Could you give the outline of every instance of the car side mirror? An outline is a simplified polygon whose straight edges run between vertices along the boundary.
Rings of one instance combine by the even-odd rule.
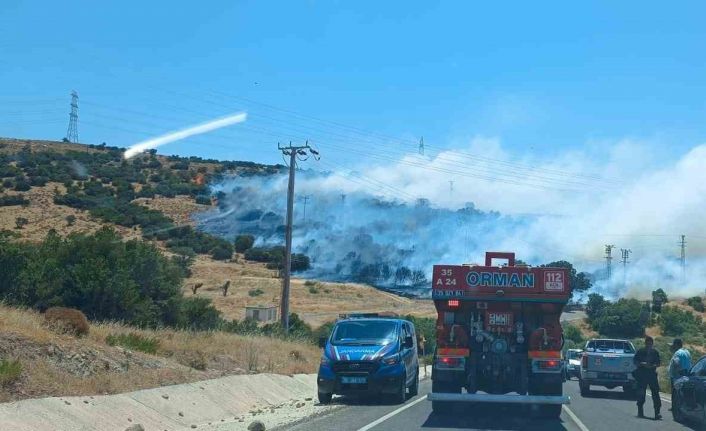
[[[324,348],[325,347],[327,342],[327,338],[325,337],[320,337],[318,340],[318,345],[320,348]]]
[[[404,340],[404,345],[403,343],[404,348],[411,348],[414,346],[413,337],[411,336],[407,336]]]

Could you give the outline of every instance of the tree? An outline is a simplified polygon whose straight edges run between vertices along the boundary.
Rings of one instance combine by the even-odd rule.
[[[592,283],[590,279],[590,275],[584,272],[577,273],[576,270],[570,262],[561,260],[549,263],[541,266],[542,267],[549,267],[564,268],[569,270],[569,281],[572,291],[572,298],[574,293],[575,292],[584,292],[588,290],[592,287]]]
[[[232,252],[233,254],[232,246],[230,248],[220,245],[211,250],[211,257],[216,260],[228,260],[232,258]]]
[[[65,219],[67,223],[67,226],[73,226],[76,220],[76,219],[75,215],[67,215]]]
[[[15,221],[16,223],[16,229],[21,229],[26,225],[29,223],[28,219],[23,217],[17,217]]]
[[[604,309],[608,303],[602,295],[596,293],[588,294],[588,299],[586,307],[586,312],[590,322],[592,322],[598,319],[602,314]]]
[[[237,235],[234,242],[235,247],[235,251],[239,253],[243,253],[249,249],[254,245],[255,239],[253,235]]]
[[[595,328],[600,333],[607,336],[626,338],[639,337],[643,335],[647,323],[643,311],[643,304],[639,301],[635,299],[625,299],[623,298],[614,303],[608,303],[604,308],[600,316],[595,322]]]
[[[227,280],[221,288],[224,297],[227,296],[228,292],[231,282],[230,280]]]
[[[192,287],[192,294],[195,295],[196,295],[198,290],[203,286],[203,283],[195,283]]]
[[[653,312],[660,313],[662,309],[662,306],[668,302],[668,298],[666,292],[662,288],[658,288],[658,289],[652,292]]]

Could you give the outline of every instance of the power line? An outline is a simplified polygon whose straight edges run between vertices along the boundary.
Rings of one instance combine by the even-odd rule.
[[[67,131],[66,138],[69,142],[78,143],[79,139],[78,130],[78,93],[74,90],[71,94],[72,97],[71,102],[71,109],[69,123]]]

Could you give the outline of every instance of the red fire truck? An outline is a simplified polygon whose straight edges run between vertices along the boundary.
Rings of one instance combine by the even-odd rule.
[[[532,410],[545,417],[558,417],[563,404],[569,404],[569,397],[562,395],[563,367],[561,353],[563,340],[560,316],[570,296],[567,270],[563,268],[516,266],[514,253],[487,252],[484,265],[435,265],[433,269],[432,295],[438,314],[436,328],[437,342],[432,373],[432,392],[428,396],[435,412],[448,410],[453,402],[492,403],[514,403],[530,405]],[[493,266],[494,260],[506,260],[505,265]]]

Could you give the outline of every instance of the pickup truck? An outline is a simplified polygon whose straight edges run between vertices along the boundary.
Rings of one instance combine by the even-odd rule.
[[[611,339],[592,339],[586,343],[582,357],[579,372],[579,383],[581,396],[586,396],[590,394],[591,386],[600,386],[610,389],[621,386],[624,392],[630,395],[635,394],[635,381],[632,373],[635,368],[633,361],[635,349],[631,342],[627,340]]]

